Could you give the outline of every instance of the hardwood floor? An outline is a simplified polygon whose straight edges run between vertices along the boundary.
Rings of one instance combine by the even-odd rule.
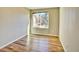
[[[31,52],[64,52],[64,50],[60,42],[58,37],[47,36],[33,35],[31,37],[31,43],[30,48],[31,46],[30,51]],[[27,50],[26,41],[27,37],[26,36],[24,37],[23,38],[18,40],[19,41],[14,42],[11,44],[1,49],[0,48],[0,52],[29,52]]]
[[[1,49],[0,48],[0,52],[25,52],[26,50],[26,36],[20,39],[15,42],[14,42],[11,44]]]
[[[58,37],[47,36],[43,36],[39,35],[41,36],[37,35],[33,35],[31,38],[32,40],[31,44],[32,46],[31,51],[44,52],[64,52],[64,50],[61,44],[61,42],[60,42]],[[32,49],[33,49],[33,50],[32,51]]]

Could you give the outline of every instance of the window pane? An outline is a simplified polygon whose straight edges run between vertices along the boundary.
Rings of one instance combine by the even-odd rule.
[[[33,16],[33,25],[34,27],[38,27],[43,28],[41,27],[45,28],[48,28],[48,13],[34,13]]]

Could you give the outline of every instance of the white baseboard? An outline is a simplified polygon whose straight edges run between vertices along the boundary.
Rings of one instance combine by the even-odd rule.
[[[41,35],[53,36],[59,37],[59,35],[47,34],[36,33],[32,33],[30,34]]]
[[[3,48],[14,42],[26,36],[27,35],[22,35],[24,36],[21,36],[13,41],[10,42],[0,47],[1,50]]]

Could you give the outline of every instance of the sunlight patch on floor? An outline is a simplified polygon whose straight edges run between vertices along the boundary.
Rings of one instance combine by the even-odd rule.
[[[46,38],[35,38],[32,42],[32,51],[41,52],[48,52],[48,39]]]

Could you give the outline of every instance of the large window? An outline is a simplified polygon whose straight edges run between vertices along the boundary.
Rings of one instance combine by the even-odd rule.
[[[46,12],[37,12],[39,13],[34,13],[32,14],[33,18],[33,27],[38,28],[48,28],[48,13]]]

